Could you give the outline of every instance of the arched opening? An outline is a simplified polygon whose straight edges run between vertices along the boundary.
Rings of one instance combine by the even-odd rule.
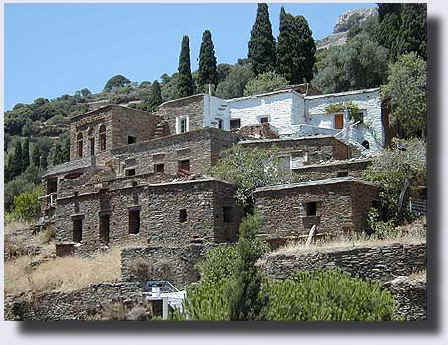
[[[106,129],[104,125],[101,125],[99,131],[100,149],[101,151],[105,151],[106,149]]]
[[[78,155],[81,159],[83,155],[83,137],[82,133],[79,133],[77,136],[77,147]]]
[[[366,149],[369,149],[369,143],[366,139],[365,141],[363,141],[361,145]]]

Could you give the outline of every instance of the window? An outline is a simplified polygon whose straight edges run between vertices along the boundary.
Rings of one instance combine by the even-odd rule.
[[[82,133],[79,133],[77,136],[77,145],[78,157],[81,158],[82,158],[83,154],[83,137]]]
[[[129,234],[138,234],[140,229],[140,210],[138,209],[132,209],[134,210],[129,210]]]
[[[217,119],[218,124],[218,128],[221,129],[223,129],[223,120],[221,119]]]
[[[128,144],[132,144],[136,143],[136,137],[134,136],[128,136]]]
[[[344,125],[344,115],[342,114],[336,114],[335,117],[335,129],[343,129]]]
[[[178,171],[181,172],[185,172],[189,173],[190,171],[190,161],[188,160],[181,160],[183,161],[178,161]]]
[[[155,164],[154,169],[155,172],[158,173],[164,173],[164,164]]]
[[[260,122],[261,124],[266,123],[270,122],[269,121],[269,119],[266,115],[266,117],[262,117],[260,118]]]
[[[239,129],[241,126],[241,119],[234,119],[230,120],[230,127],[231,131],[233,129]]]
[[[179,213],[179,222],[182,223],[186,222],[187,220],[187,210],[185,209],[181,209]]]
[[[187,130],[187,120],[184,118],[180,120],[180,133],[185,133]]]
[[[232,207],[223,207],[223,222],[226,223],[231,223],[232,221]]]
[[[90,141],[90,152],[91,156],[94,156],[95,154],[95,138],[93,137],[89,139]]]
[[[73,242],[77,242],[78,243],[82,241],[82,218],[74,218],[73,221]]]
[[[348,171],[338,171],[337,173],[337,177],[343,177],[348,176]]]
[[[99,131],[100,151],[105,151],[106,149],[106,129],[104,125],[101,125]]]
[[[309,202],[304,204],[305,212],[306,216],[316,216],[317,214],[317,202]]]
[[[135,168],[131,169],[126,169],[125,172],[125,176],[135,176]]]
[[[106,214],[100,216],[100,227],[99,232],[100,240],[105,243],[109,243],[110,223],[110,215]]]
[[[180,116],[176,118],[176,134],[178,134],[185,133],[189,131],[189,121],[188,116]]]
[[[370,146],[368,141],[366,140],[364,141],[363,141],[361,145],[366,149],[369,149],[369,145]]]

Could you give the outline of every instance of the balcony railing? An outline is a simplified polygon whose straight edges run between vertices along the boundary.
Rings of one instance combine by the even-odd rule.
[[[46,202],[46,207],[56,207],[56,205],[57,193],[55,192],[53,193],[52,193],[42,196],[37,199],[42,200],[44,200],[45,204]]]

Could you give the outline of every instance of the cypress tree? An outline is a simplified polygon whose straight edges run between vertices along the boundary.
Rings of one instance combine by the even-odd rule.
[[[203,33],[201,46],[200,50],[199,61],[198,80],[199,88],[207,84],[212,84],[216,86],[217,82],[217,61],[215,56],[215,52],[210,31],[207,30]]]
[[[35,167],[40,168],[40,151],[38,145],[34,145],[32,152],[32,163]]]
[[[22,162],[22,171],[24,171],[29,167],[30,163],[30,155],[29,142],[29,138],[26,138],[24,144],[23,143]]]
[[[152,109],[154,111],[156,110],[157,106],[159,106],[162,102],[161,88],[159,82],[156,80],[155,80],[152,85],[152,89],[151,96],[149,102]]]
[[[251,37],[248,43],[248,58],[252,65],[253,70],[256,75],[270,71],[274,71],[276,62],[276,51],[274,37],[273,37],[271,24],[269,19],[268,6],[264,3],[258,3],[256,20],[251,31]]]
[[[64,154],[60,143],[58,141],[53,148],[51,154],[50,153],[51,159],[51,161],[53,165],[57,165],[63,163],[64,161]]]
[[[403,5],[401,17],[402,19],[402,26],[400,31],[403,43],[401,54],[408,53],[414,51],[426,61],[427,56],[426,51],[426,42],[427,38],[426,27],[426,4],[413,4],[409,3]]]
[[[181,51],[179,59],[179,65],[178,69],[179,75],[178,86],[179,96],[184,97],[192,95],[194,91],[193,81],[191,73],[189,41],[189,37],[185,35],[183,38],[182,43]]]
[[[17,141],[15,148],[14,155],[14,160],[10,163],[12,163],[11,172],[11,178],[13,178],[20,175],[23,171],[22,166],[23,162],[22,147],[21,141]]]

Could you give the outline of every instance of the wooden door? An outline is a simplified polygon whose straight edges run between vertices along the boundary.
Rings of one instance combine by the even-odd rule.
[[[344,125],[344,115],[342,114],[336,114],[335,117],[335,129],[343,129]]]

